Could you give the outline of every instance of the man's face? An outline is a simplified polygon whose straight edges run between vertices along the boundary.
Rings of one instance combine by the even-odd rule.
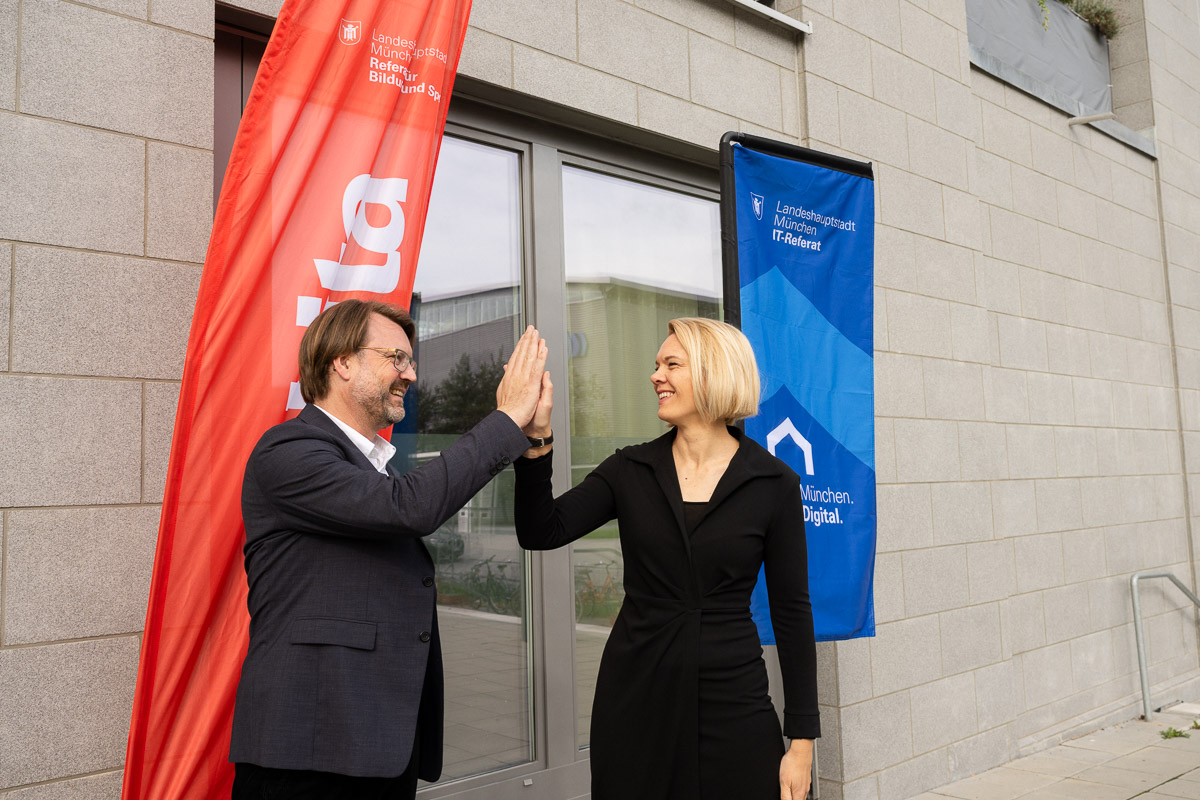
[[[371,419],[373,427],[380,430],[405,418],[404,395],[407,389],[416,379],[415,369],[411,364],[402,372],[397,372],[392,358],[375,350],[362,349],[356,355],[358,363],[350,385],[351,397],[365,415]],[[400,326],[383,316],[372,314],[369,321],[365,347],[402,350],[411,356],[412,347],[405,332]]]

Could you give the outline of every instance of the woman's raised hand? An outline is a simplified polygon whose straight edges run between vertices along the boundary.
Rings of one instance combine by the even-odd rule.
[[[553,387],[549,372],[547,371],[542,374],[541,392],[530,424],[524,428],[525,435],[533,437],[548,437],[551,433],[551,414],[553,406]]]
[[[547,357],[547,346],[545,340],[540,338],[536,329],[529,325],[525,332],[519,339],[508,361],[504,366],[504,375],[497,389],[497,408],[509,415],[519,427],[524,428],[530,423],[537,408],[544,379],[544,368]]]

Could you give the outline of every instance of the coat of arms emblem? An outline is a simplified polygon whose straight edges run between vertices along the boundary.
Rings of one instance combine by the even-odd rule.
[[[339,38],[342,43],[348,45],[353,45],[358,43],[361,37],[361,21],[351,21],[342,19],[339,28]]]

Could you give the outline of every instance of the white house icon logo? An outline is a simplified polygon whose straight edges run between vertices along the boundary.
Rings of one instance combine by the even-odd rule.
[[[347,45],[353,45],[359,43],[361,36],[361,21],[351,21],[342,19],[339,28],[339,38],[341,42]]]
[[[802,436],[789,418],[786,418],[766,436],[767,449],[771,454],[775,455],[777,445],[786,437],[790,437],[795,444],[802,450],[804,457],[806,474],[810,476],[814,475],[814,468],[811,444]]]
[[[750,193],[751,195],[753,213],[755,214],[756,219],[761,220],[764,207],[764,197],[754,193]]]

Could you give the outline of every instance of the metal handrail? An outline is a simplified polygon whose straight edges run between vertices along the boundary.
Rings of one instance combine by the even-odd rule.
[[[1130,584],[1136,643],[1143,703],[1143,718],[1149,722],[1153,713],[1151,705],[1148,672],[1146,662],[1144,636],[1140,604],[1139,583],[1140,579],[1167,578],[1191,600],[1193,604],[1200,608],[1200,599],[1173,574],[1167,571],[1151,570],[1133,574],[1130,579]]]

